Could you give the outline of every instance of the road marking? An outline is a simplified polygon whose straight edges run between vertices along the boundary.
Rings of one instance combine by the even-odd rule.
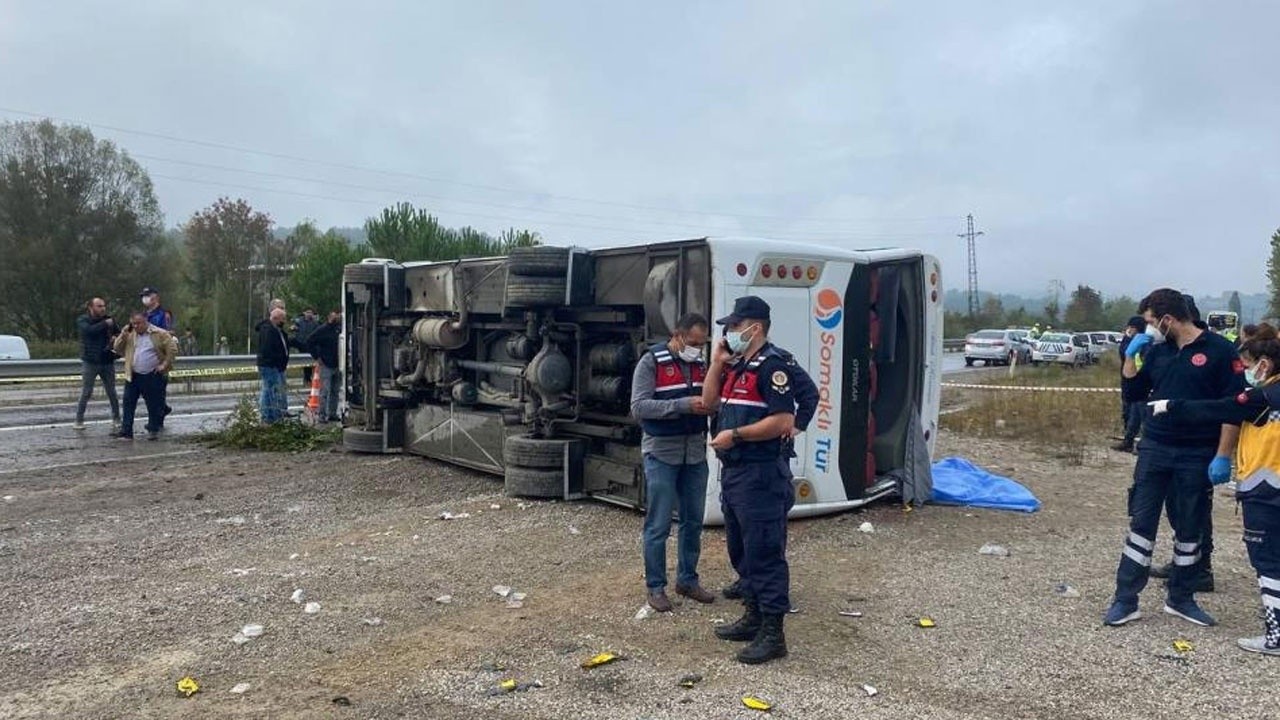
[[[60,423],[44,423],[22,426],[0,427],[0,432],[30,430],[68,428],[73,426],[74,422],[62,422]],[[168,418],[193,418],[217,416],[229,414],[233,410],[224,410],[199,413],[170,414]],[[113,421],[109,420],[100,420],[86,421],[84,425],[98,425],[109,424]]]
[[[0,412],[69,407],[75,407],[78,401],[70,400],[59,403],[29,404],[19,404],[0,406]],[[172,400],[186,398],[197,398],[205,400],[242,397],[243,393],[233,393],[211,394],[204,395],[197,393],[188,394],[184,393],[170,395],[167,399]],[[95,396],[90,402],[97,402],[106,403],[106,399]]]
[[[78,462],[57,464],[30,468],[23,468],[0,471],[0,476],[24,473],[33,473],[50,470],[96,465],[100,465],[157,458],[181,456],[204,452],[203,448],[188,450],[159,453],[132,455],[124,457],[101,459]]]
[[[48,430],[72,427],[75,423],[38,423],[34,425],[14,425],[8,428],[0,428],[0,433],[11,432],[15,430]],[[169,414],[169,418],[211,418],[215,415],[231,415],[235,408],[229,406],[227,410],[212,410],[207,413],[175,413]],[[84,420],[85,425],[109,425],[112,420]],[[289,406],[289,410],[299,413],[306,409],[306,405]],[[138,419],[144,419],[146,415],[140,415]]]

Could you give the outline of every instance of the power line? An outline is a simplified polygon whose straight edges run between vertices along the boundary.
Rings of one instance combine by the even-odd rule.
[[[345,170],[387,175],[508,194],[529,195],[528,191],[447,179],[400,171],[328,161],[204,140],[185,138],[173,135],[55,116],[0,106],[0,112],[35,118],[42,118],[118,132],[208,148],[248,154]],[[825,218],[771,215],[756,215],[663,207],[542,193],[543,197],[569,201],[649,211],[755,220],[767,220],[791,222],[856,223],[883,222],[909,223],[916,222],[934,222],[954,219],[953,216],[918,217],[910,218]]]
[[[595,214],[506,204],[449,197],[416,191],[406,192],[400,189],[373,186],[241,168],[143,154],[133,153],[133,157],[152,161],[171,163],[191,167],[237,173],[366,191],[392,194],[404,197],[420,198],[522,212],[565,216],[608,221],[639,222],[648,226],[677,228],[684,232],[690,232],[690,225],[656,220],[633,221],[629,219]],[[927,233],[853,233],[825,230],[802,233],[807,237],[827,237],[865,240],[886,239],[907,239],[933,236]],[[749,230],[745,232],[766,235],[777,235],[773,231]],[[153,175],[158,178],[175,179],[169,176]],[[698,232],[706,233],[707,228],[701,228]],[[729,232],[741,232],[735,228]],[[527,218],[521,222],[531,222]]]
[[[378,206],[385,207],[385,201],[368,200],[247,185],[203,179],[151,173],[153,178],[240,190],[281,194],[298,197],[369,206]],[[663,237],[670,237],[670,233],[664,235],[651,229],[626,228],[613,226],[602,226],[552,220],[540,220],[539,224],[582,229],[625,233],[633,236],[645,234]],[[449,210],[450,214],[493,220],[524,225],[528,223],[527,219],[507,216]],[[772,234],[768,237],[779,240],[800,241],[814,241],[813,236],[801,235]],[[685,227],[682,234],[689,237],[706,235],[705,228]],[[866,239],[846,234],[845,239],[853,240]]]

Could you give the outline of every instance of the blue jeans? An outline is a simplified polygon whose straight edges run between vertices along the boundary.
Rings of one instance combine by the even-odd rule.
[[[646,585],[650,592],[662,591],[667,585],[666,560],[666,544],[672,522],[672,510],[678,510],[680,521],[677,550],[678,561],[677,587],[696,587],[699,583],[697,568],[701,547],[701,539],[706,499],[706,489],[709,472],[707,462],[675,465],[666,463],[646,454],[643,459],[646,478],[646,515],[643,532]]]
[[[1181,447],[1162,444],[1145,439],[1140,444],[1129,501],[1130,529],[1117,570],[1115,600],[1134,603],[1146,585],[1162,509],[1167,505],[1170,523],[1175,535],[1174,562],[1168,584],[1168,597],[1171,602],[1178,603],[1192,598],[1194,581],[1203,557],[1211,550],[1211,542],[1204,541],[1211,509],[1211,486],[1206,471],[1216,452],[1215,447]]]
[[[258,370],[261,378],[261,386],[259,400],[260,413],[263,423],[272,424],[282,419],[287,411],[287,400],[285,386],[285,373],[278,369],[259,366]]]
[[[338,368],[330,368],[321,364],[319,368],[321,381],[320,400],[320,421],[325,422],[338,420],[338,405],[341,391],[343,386],[341,373]]]

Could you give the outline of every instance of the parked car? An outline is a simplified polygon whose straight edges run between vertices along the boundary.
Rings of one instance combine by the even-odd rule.
[[[1111,334],[1105,331],[1092,331],[1085,334],[1089,342],[1091,358],[1092,362],[1097,363],[1106,353],[1115,351],[1119,344],[1118,341],[1113,342]]]
[[[5,360],[30,360],[30,355],[26,341],[22,337],[11,335],[0,335],[0,361]]]
[[[1087,335],[1058,332],[1043,333],[1032,352],[1032,365],[1038,365],[1046,363],[1057,363],[1080,367],[1092,362]]]
[[[1025,331],[1017,330],[981,330],[966,337],[965,351],[965,364],[970,368],[976,361],[982,361],[986,366],[1010,364],[1015,361],[1019,363],[1029,362],[1031,358],[1031,348]]]

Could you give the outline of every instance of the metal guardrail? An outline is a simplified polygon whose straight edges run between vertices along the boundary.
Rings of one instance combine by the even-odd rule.
[[[944,352],[958,352],[963,350],[966,341],[962,338],[958,339],[944,339],[943,344],[944,348]]]
[[[40,360],[0,361],[0,382],[40,382],[79,379],[82,365],[80,359],[48,359]],[[212,377],[256,372],[256,355],[251,355],[178,356],[170,378],[180,378],[208,376]],[[301,366],[313,363],[314,359],[304,354],[290,355],[290,364]],[[117,360],[117,371],[123,371],[123,360]]]

